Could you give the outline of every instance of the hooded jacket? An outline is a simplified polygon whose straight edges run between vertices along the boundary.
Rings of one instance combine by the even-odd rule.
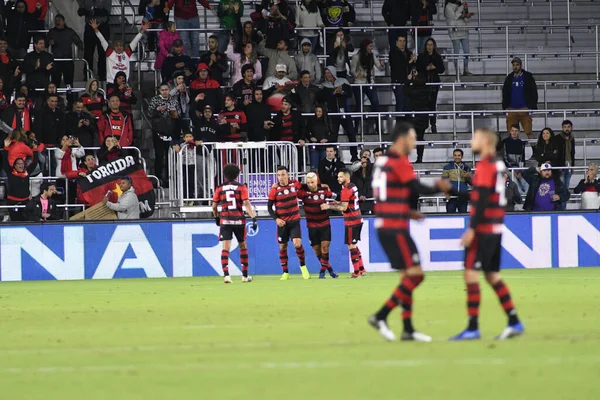
[[[104,112],[106,105],[106,100],[102,94],[99,90],[94,95],[91,90],[91,85],[94,81],[98,83],[98,88],[100,88],[99,83],[97,79],[89,79],[86,85],[86,92],[81,96],[81,100],[82,100],[87,111],[95,117],[97,118],[101,117]]]
[[[452,28],[448,30],[449,35],[451,40],[456,40],[465,39],[468,37],[467,20],[462,17],[464,12],[464,7],[461,2],[455,3],[448,1],[445,6],[444,12],[447,25]]]
[[[201,114],[199,118],[194,112],[192,119],[194,127],[193,130],[195,140],[200,140],[204,142],[214,143],[218,141],[218,136],[220,127],[219,126],[214,115],[208,120]]]
[[[110,209],[117,212],[117,216],[119,220],[130,219],[140,219],[139,202],[138,198],[135,193],[135,189],[132,187],[121,194],[118,199],[117,203],[107,202],[106,206]]]
[[[317,56],[312,53],[311,49],[306,55],[301,51],[296,55],[295,60],[297,71],[301,72],[305,70],[309,72],[311,79],[311,83],[320,84],[322,77],[321,66],[318,60]],[[311,43],[309,39],[303,39],[301,43],[301,50],[305,43]]]
[[[327,80],[326,77],[323,83],[321,91],[319,95],[319,102],[327,104],[327,106],[329,113],[337,113],[349,111],[349,101],[352,97],[352,89],[348,80],[344,78],[338,78],[336,68],[333,66],[328,66],[327,69],[335,79],[333,83]],[[342,92],[338,94],[335,93],[335,88],[342,87]]]
[[[258,46],[258,52],[263,55],[267,57],[269,60],[268,68],[266,73],[266,77],[275,76],[277,64],[285,64],[287,68],[288,75],[287,76],[290,80],[294,80],[298,78],[298,73],[295,62],[291,56],[289,55],[287,51],[281,51],[268,48],[265,45],[266,43],[264,39]]]
[[[223,96],[219,82],[211,78],[211,72],[207,64],[201,62],[198,66],[196,73],[197,77],[190,85],[190,100],[192,103],[196,103],[196,107],[190,107],[193,109],[203,109],[205,105],[210,105],[213,110],[220,110],[224,103]],[[202,69],[208,70],[208,76],[206,80],[202,81],[199,76],[199,74]],[[200,94],[204,94],[204,99],[196,101],[196,97]]]

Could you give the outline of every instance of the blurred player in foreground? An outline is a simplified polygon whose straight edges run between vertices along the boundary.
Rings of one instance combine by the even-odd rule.
[[[327,185],[319,185],[317,174],[311,172],[306,175],[306,184],[302,186],[298,196],[303,202],[310,243],[321,265],[319,279],[325,279],[325,272],[328,272],[332,278],[338,278],[338,274],[332,268],[329,261],[329,249],[331,241],[331,232],[330,219],[327,211],[321,210],[321,205],[326,203],[328,199],[335,198],[335,194],[331,191]]]
[[[506,201],[505,193],[504,162],[495,159],[497,139],[496,133],[487,129],[480,129],[475,132],[472,140],[471,147],[473,152],[480,155],[481,159],[477,165],[475,174],[472,183],[470,219],[470,226],[460,240],[466,249],[464,278],[466,283],[467,299],[467,309],[469,317],[468,327],[462,332],[449,340],[472,340],[481,338],[478,323],[478,317],[481,297],[479,281],[479,271],[483,271],[485,278],[495,291],[508,318],[508,325],[495,339],[502,340],[521,335],[524,331],[524,326],[519,320],[508,288],[504,283],[499,273],[500,269],[501,241]]]
[[[387,325],[387,316],[398,305],[402,306],[403,332],[400,339],[430,342],[431,337],[415,330],[412,323],[413,292],[425,279],[416,247],[409,233],[409,219],[422,219],[423,215],[411,209],[411,199],[417,198],[419,194],[429,195],[439,192],[449,192],[452,187],[448,181],[438,180],[433,188],[422,185],[418,180],[408,156],[416,144],[416,133],[412,125],[402,121],[396,125],[392,138],[393,142],[386,156],[379,157],[376,162],[372,185],[377,202],[375,206],[376,220],[375,224],[380,242],[390,261],[392,268],[400,270],[400,283],[391,296],[378,312],[370,317],[368,321],[384,338],[390,341],[396,340],[396,336]]]
[[[360,239],[363,222],[361,212],[359,206],[359,195],[357,186],[350,182],[350,171],[346,169],[341,169],[338,173],[338,183],[342,186],[341,195],[341,202],[320,205],[322,210],[337,210],[342,212],[344,219],[345,241],[349,250],[354,272],[349,276],[352,278],[359,278],[367,275],[362,260],[362,256],[357,244]]]
[[[240,262],[242,266],[242,282],[252,282],[252,277],[248,275],[248,251],[246,243],[246,221],[242,205],[245,206],[247,213],[252,219],[253,225],[253,229],[257,230],[257,220],[250,202],[246,185],[237,182],[240,171],[236,165],[232,164],[226,164],[223,171],[226,181],[216,189],[213,198],[212,208],[216,223],[220,228],[220,233],[219,237],[222,242],[221,262],[224,275],[224,283],[232,283],[228,268],[229,258],[229,253],[231,246],[231,241],[234,235],[238,241],[240,252]],[[221,204],[221,211],[219,215],[218,208]]]
[[[301,184],[298,181],[289,179],[289,173],[287,167],[280,165],[277,169],[277,176],[278,182],[273,185],[268,196],[268,211],[272,218],[276,220],[279,248],[279,255],[283,273],[280,280],[290,280],[288,265],[288,241],[292,239],[300,265],[301,272],[304,279],[310,279],[310,275],[305,265],[305,251],[302,245],[301,237],[300,216],[298,201],[298,193],[301,188]]]

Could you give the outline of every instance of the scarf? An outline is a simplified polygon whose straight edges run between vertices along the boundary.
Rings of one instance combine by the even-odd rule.
[[[26,131],[31,130],[30,121],[30,110],[26,109],[20,110],[16,109],[11,127],[11,128],[16,129],[20,128]]]
[[[569,163],[570,167],[571,166],[573,165],[572,154],[572,140],[570,139],[574,139],[574,136],[572,131],[570,136],[565,136],[563,132],[561,132],[561,135],[564,140],[565,138],[565,161]]]
[[[67,148],[61,161],[61,174],[66,176],[68,172],[72,172],[72,165],[71,154],[72,150],[69,146],[69,148]]]

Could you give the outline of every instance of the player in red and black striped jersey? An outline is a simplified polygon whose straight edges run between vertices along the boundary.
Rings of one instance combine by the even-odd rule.
[[[338,182],[342,187],[340,199],[342,201],[329,204],[325,204],[320,207],[324,210],[331,209],[341,211],[344,217],[345,241],[349,250],[354,272],[351,274],[351,278],[357,278],[366,276],[366,271],[363,264],[360,250],[357,245],[360,238],[362,227],[362,215],[359,206],[359,195],[358,188],[354,184],[350,182],[351,175],[349,170],[344,168],[338,171]]]
[[[268,196],[268,212],[275,221],[278,227],[277,231],[279,247],[279,255],[283,273],[280,280],[289,280],[288,257],[287,249],[289,240],[292,239],[300,265],[301,272],[304,279],[310,279],[310,275],[305,265],[305,251],[302,245],[300,223],[300,216],[298,200],[298,194],[301,189],[301,184],[295,180],[290,180],[287,167],[280,165],[277,169],[277,183],[273,184]]]
[[[253,229],[256,230],[257,224],[256,216],[249,200],[248,190],[245,184],[237,182],[240,170],[235,164],[226,164],[223,171],[226,181],[214,191],[212,208],[216,223],[220,228],[220,233],[219,237],[223,244],[221,256],[221,262],[224,275],[224,283],[231,283],[228,266],[231,241],[235,234],[240,250],[240,262],[242,266],[242,282],[252,282],[252,277],[248,276],[248,251],[246,243],[246,221],[243,209],[244,206],[248,214],[252,219],[253,225]],[[219,204],[221,207],[221,211],[219,215],[218,208]]]
[[[402,306],[403,331],[401,340],[431,341],[431,337],[416,331],[412,324],[412,309],[413,301],[412,292],[425,280],[416,246],[409,234],[409,219],[420,219],[424,217],[411,207],[412,199],[418,198],[419,194],[432,194],[442,191],[449,192],[452,187],[448,180],[438,180],[434,187],[423,186],[418,180],[407,156],[414,150],[416,143],[416,132],[410,123],[398,122],[395,127],[393,143],[386,157],[382,156],[377,159],[372,184],[377,201],[375,208],[377,218],[375,224],[381,244],[390,261],[392,268],[400,270],[400,283],[391,296],[378,312],[369,318],[369,323],[386,339],[391,341],[396,339],[395,335],[389,328],[386,321],[389,314],[398,305]]]
[[[312,172],[306,175],[306,184],[302,186],[298,194],[298,198],[302,200],[309,234],[310,243],[318,259],[320,260],[321,266],[319,278],[325,280],[325,273],[327,270],[332,278],[337,278],[338,274],[334,271],[329,262],[329,250],[331,239],[331,232],[330,219],[327,211],[321,210],[321,205],[326,203],[328,199],[337,197],[326,185],[320,185],[316,174]]]
[[[495,155],[497,136],[495,132],[487,129],[480,129],[475,132],[471,143],[472,151],[480,155],[481,159],[477,165],[475,174],[472,181],[470,220],[470,226],[460,240],[466,249],[464,278],[466,283],[467,299],[467,308],[469,320],[467,329],[455,336],[450,340],[472,340],[481,338],[478,323],[478,317],[481,296],[479,282],[479,270],[483,271],[486,280],[495,291],[508,318],[508,325],[496,338],[502,340],[521,335],[524,331],[524,326],[519,320],[508,287],[504,283],[499,273],[500,269],[501,241],[506,202],[505,191],[506,185],[504,176],[505,166],[502,161],[496,160]]]

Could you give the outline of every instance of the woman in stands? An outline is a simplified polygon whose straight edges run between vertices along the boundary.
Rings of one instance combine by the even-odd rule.
[[[309,120],[306,128],[307,130],[305,135],[311,143],[320,144],[316,146],[310,146],[310,159],[312,169],[317,170],[320,161],[326,158],[326,153],[325,144],[331,142],[336,142],[337,136],[333,131],[331,123],[325,108],[321,105],[317,105],[315,108],[315,115]]]
[[[319,39],[319,31],[316,29],[324,27],[324,24],[316,0],[302,0],[302,2],[296,6],[296,28],[314,28],[314,30],[300,30],[298,34],[298,42],[302,42],[303,39],[310,39],[312,47],[311,50],[314,55]]]
[[[95,79],[92,79],[87,82],[86,87],[86,93],[82,95],[81,100],[83,101],[84,105],[88,112],[98,118],[102,116],[106,107],[106,101],[104,96],[99,89],[99,81]]]
[[[446,22],[449,27],[451,27],[448,32],[453,45],[453,54],[459,54],[462,45],[463,54],[469,54],[469,33],[467,27],[467,23],[474,14],[469,12],[467,7],[462,2],[462,0],[446,0],[444,11]],[[468,76],[472,75],[468,68],[468,56],[465,56],[463,64],[463,75]],[[458,59],[454,59],[455,68],[458,74]]]
[[[37,167],[37,154],[33,153],[32,161],[27,167],[24,158],[17,158],[12,166],[8,163],[8,155],[4,151],[2,157],[3,161],[3,165],[7,175],[8,184],[7,193],[7,205],[12,206],[26,205],[30,197],[30,173]],[[23,214],[24,208],[14,208],[9,209],[10,221],[21,221],[25,220]],[[10,145],[10,139],[7,138],[4,142],[5,147]]]
[[[226,55],[233,63],[233,71],[230,83],[232,86],[240,80],[242,79],[241,69],[244,65],[249,64],[253,66],[254,72],[253,80],[256,82],[262,78],[262,67],[260,62],[258,59],[258,55],[255,43],[251,42],[243,44],[242,53],[234,53],[234,44],[232,40],[227,47]]]
[[[332,44],[328,46],[329,54],[326,65],[330,65],[335,66],[337,78],[347,78],[348,76],[347,71],[351,69],[349,53],[354,52],[354,47],[351,42],[349,36],[347,36],[344,29],[342,27],[336,31],[334,40]]]
[[[371,155],[371,150],[363,150],[361,154],[361,167],[351,175],[351,182],[357,186],[359,194],[359,206],[362,214],[371,214],[373,210],[373,200],[367,200],[373,198],[372,180],[373,178],[373,164],[370,159]]]
[[[185,82],[185,73],[180,70],[173,73],[173,78],[169,85],[170,91],[170,96],[174,98],[179,104],[181,111],[181,116],[177,120],[178,125],[177,130],[184,132],[189,130],[190,123],[189,116],[189,104],[190,102],[189,89]]]
[[[106,136],[105,140],[101,145],[99,150],[97,154],[99,165],[104,165],[118,158],[124,157],[128,154],[125,150],[120,147],[119,141],[116,137],[112,136]]]
[[[440,74],[444,74],[445,70],[442,58],[437,49],[437,42],[432,38],[430,38],[426,41],[424,50],[418,56],[416,65],[418,73],[425,78],[426,83],[441,83]],[[432,86],[431,95],[429,99],[429,111],[436,111],[439,86]],[[431,126],[431,132],[435,134],[437,131],[436,121],[437,119],[435,114],[429,118]]]
[[[373,41],[366,39],[361,42],[359,52],[352,57],[351,66],[351,72],[355,79],[354,84],[363,84],[364,86],[354,86],[353,91],[356,104],[356,111],[361,113],[361,109],[364,99],[365,94],[371,103],[370,112],[379,112],[379,101],[377,91],[375,87],[365,85],[375,83],[375,68],[380,71],[384,70],[385,66],[384,62],[378,58],[377,54],[373,53]],[[374,135],[379,133],[378,121],[376,119]],[[368,132],[363,132],[363,134],[368,134]]]
[[[421,7],[418,24],[419,28],[417,30],[417,52],[422,51],[427,40],[431,38],[432,30],[431,26],[433,25],[433,15],[437,14],[437,9],[436,4],[437,0],[420,0]]]
[[[161,69],[165,59],[171,54],[172,43],[176,40],[181,40],[180,36],[178,32],[176,32],[176,26],[174,22],[170,21],[166,23],[166,29],[165,29],[159,33],[159,44],[158,49],[159,49],[155,63],[155,69]]]
[[[535,158],[538,162],[538,166],[548,161],[552,165],[558,165],[559,155],[560,149],[553,132],[551,128],[544,128],[540,133],[535,151]]]

